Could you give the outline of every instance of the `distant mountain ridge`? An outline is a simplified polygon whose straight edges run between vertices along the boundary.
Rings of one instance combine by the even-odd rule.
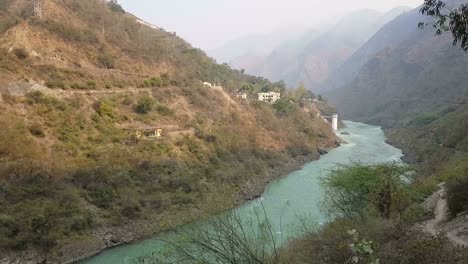
[[[253,34],[235,39],[216,49],[208,50],[207,53],[218,61],[218,63],[229,63],[249,54],[253,54],[256,56],[266,56],[277,47],[288,41],[299,37],[309,30],[308,27],[301,25],[292,25],[273,30],[272,32],[264,34]]]
[[[319,91],[331,91],[351,82],[356,76],[364,64],[377,53],[388,47],[393,47],[399,44],[404,39],[417,30],[417,24],[421,21],[422,17],[418,16],[419,10],[415,9],[396,16],[399,17],[391,21],[386,24],[347,60],[331,74],[327,81],[320,86]]]
[[[438,37],[434,36],[432,28],[422,30],[417,27],[418,22],[428,19],[420,15],[418,9],[414,9],[391,22],[384,27],[368,42],[355,53],[332,78],[344,85],[326,94],[342,111],[346,117],[368,122],[386,123],[397,120],[405,119],[402,113],[408,117],[424,111],[430,111],[447,103],[452,103],[456,104],[464,100],[467,92],[466,83],[468,83],[468,58],[461,49],[452,46],[452,40],[449,34]]]
[[[367,9],[354,12],[341,19],[337,24],[325,32],[320,32],[316,30],[310,30],[297,38],[287,41],[273,50],[267,55],[255,56],[249,57],[249,54],[245,54],[230,62],[232,66],[239,69],[245,69],[247,73],[261,76],[275,81],[284,80],[288,85],[293,87],[303,83],[309,89],[316,90],[327,80],[330,73],[334,71],[381,27],[394,18],[410,8],[404,7],[397,7],[386,13],[382,13],[377,11]]]

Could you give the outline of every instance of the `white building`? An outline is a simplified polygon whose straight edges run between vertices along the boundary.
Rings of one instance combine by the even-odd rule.
[[[281,94],[279,93],[274,92],[270,91],[271,92],[263,93],[259,93],[258,96],[258,100],[264,102],[273,104],[281,98]]]
[[[204,85],[207,87],[213,87],[213,84],[212,84],[208,82],[203,82],[203,86]]]

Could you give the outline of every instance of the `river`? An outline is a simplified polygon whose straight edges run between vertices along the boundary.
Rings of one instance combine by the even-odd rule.
[[[303,219],[311,219],[319,224],[326,222],[326,216],[320,211],[321,195],[320,179],[339,164],[348,164],[355,162],[370,164],[400,161],[402,156],[401,150],[385,143],[386,138],[383,131],[380,127],[347,121],[345,129],[341,129],[337,134],[347,143],[331,151],[319,160],[306,164],[301,170],[294,172],[283,178],[269,184],[261,198],[234,209],[243,218],[248,218],[255,214],[259,209],[263,207],[279,240],[290,238],[298,235],[296,227],[302,223]],[[107,250],[100,254],[83,262],[87,264],[124,264],[131,263],[134,258],[149,254],[161,246],[160,238],[168,239],[171,234],[163,234],[147,240]],[[343,135],[342,132],[348,132],[350,135]]]

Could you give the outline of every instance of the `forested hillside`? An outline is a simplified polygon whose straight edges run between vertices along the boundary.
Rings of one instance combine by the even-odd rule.
[[[319,157],[318,150],[336,146],[337,141],[329,125],[316,116],[318,108],[309,108],[299,103],[314,96],[309,93],[287,92],[282,84],[251,76],[218,64],[174,34],[142,24],[116,4],[93,0],[44,0],[41,14],[34,16],[32,0],[2,0],[0,7],[0,156],[0,262],[19,261],[62,263],[88,256],[108,247],[127,242],[197,219],[209,216],[259,194],[266,182],[308,161]],[[283,91],[283,99],[274,105],[254,101],[256,92],[270,90]],[[163,130],[159,138],[140,138],[142,132],[159,129]],[[250,102],[236,98],[234,91],[242,88],[248,93]],[[207,87],[203,82],[215,83],[223,87]]]

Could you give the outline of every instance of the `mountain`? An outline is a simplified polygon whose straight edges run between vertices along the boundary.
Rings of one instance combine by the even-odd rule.
[[[268,55],[274,49],[288,40],[295,39],[304,34],[309,29],[305,26],[299,25],[292,25],[285,27],[279,28],[267,34],[255,34],[241,37],[230,41],[221,47],[213,50],[209,50],[207,53],[221,63],[229,63],[232,61],[237,60],[248,55],[248,54],[261,57]]]
[[[297,86],[302,83],[309,89],[317,90],[328,77],[330,73],[336,69],[378,30],[382,26],[393,18],[409,9],[405,7],[398,7],[386,13],[382,13],[372,10],[361,10],[350,14],[343,18],[335,25],[324,33],[321,33],[315,30],[308,31],[299,38],[287,42],[273,50],[264,60],[256,60],[257,68],[246,67],[248,73],[256,74],[272,80],[284,80],[290,86]],[[237,63],[233,66],[242,68],[243,64]]]
[[[382,125],[388,128],[390,139],[407,151],[408,159],[415,162],[423,162],[435,166],[446,160],[458,152],[468,151],[468,122],[468,87],[468,56],[459,48],[452,45],[451,35],[434,36],[434,30],[430,27],[423,30],[417,28],[418,21],[431,21],[419,15],[418,8],[397,18],[382,29],[344,65],[353,65],[357,68],[362,64],[362,68],[356,73],[352,71],[342,79],[345,85],[329,93],[328,97],[339,109],[343,116],[349,119]],[[351,82],[345,82],[356,75]]]
[[[255,101],[256,93],[263,90],[284,91],[285,87],[262,78],[246,75],[225,65],[221,65],[174,34],[147,23],[126,12],[115,1],[89,0],[42,0],[40,10],[29,0],[5,0],[0,3],[0,263],[71,263],[105,249],[173,228],[179,225],[216,214],[258,195],[268,181],[292,170],[308,161],[319,158],[321,150],[337,146],[337,140],[330,126],[317,117],[318,109],[303,109],[290,94],[285,93],[279,106]],[[250,103],[237,98],[235,91],[247,86]],[[202,82],[217,83],[213,87]]]
[[[319,37],[320,33],[315,30],[310,30],[298,39],[292,40],[285,43],[274,50],[252,70],[247,72],[268,78],[272,80],[283,80],[288,84],[295,83],[299,77],[300,67],[300,60],[307,45]]]
[[[303,53],[300,64],[299,79],[297,79],[295,85],[302,83],[308,88],[317,90],[333,71],[337,68],[344,62],[379,29],[395,16],[405,11],[405,8],[398,8],[384,14],[371,10],[364,10],[353,13],[341,20],[336,26],[326,33],[309,44]]]
[[[421,21],[421,17],[416,14],[420,12],[416,9],[408,12],[402,12],[406,9],[395,9],[389,17],[399,17],[386,24],[380,29],[378,33],[373,36],[348,59],[330,75],[327,81],[321,85],[321,90],[330,91],[349,83],[354,79],[364,64],[377,53],[388,47],[392,47],[398,45],[403,40],[409,37],[415,30],[415,26]]]
[[[418,22],[425,20],[416,9],[397,18],[379,31],[373,38],[355,54],[360,55],[368,51],[376,51],[375,55],[367,55],[368,60],[363,62],[363,66],[354,79],[348,84],[331,93],[331,97],[342,110],[347,117],[365,121],[376,121],[385,120],[390,123],[395,120],[406,119],[398,113],[410,116],[422,112],[426,112],[448,103],[458,103],[463,101],[466,91],[463,84],[467,82],[466,68],[467,56],[463,56],[464,52],[451,45],[452,41],[451,36],[447,35],[436,37],[430,27],[422,30],[417,27]],[[354,55],[345,65],[357,62]],[[392,39],[388,45],[383,44],[390,35]]]

